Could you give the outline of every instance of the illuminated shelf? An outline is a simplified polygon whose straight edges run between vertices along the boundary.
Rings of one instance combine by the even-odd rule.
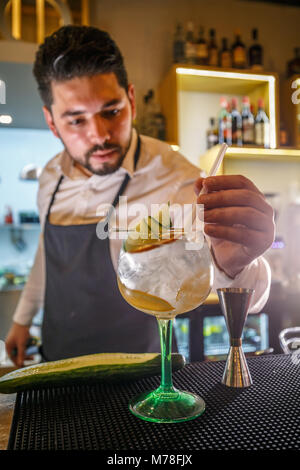
[[[192,119],[182,105],[182,94],[191,92],[195,96],[205,96],[207,98],[219,95],[243,96],[247,95],[252,103],[257,103],[259,98],[263,98],[265,104],[265,108],[270,120],[270,148],[276,149],[278,140],[279,130],[279,106],[278,79],[277,74],[261,72],[254,72],[250,70],[225,69],[197,66],[191,66],[178,64],[174,64],[162,82],[159,91],[160,102],[162,111],[166,118],[166,128],[167,140],[175,145],[179,145],[182,149],[184,154],[190,155],[182,141],[182,136],[188,131],[196,126],[197,116],[201,117],[208,112],[205,106],[194,112]],[[207,126],[211,116],[212,115],[206,115]],[[198,134],[194,134],[195,142]],[[184,122],[184,133],[182,134],[183,126]]]
[[[281,148],[269,149],[248,147],[242,148],[234,147],[230,147],[226,153],[226,158],[243,158],[252,160],[257,159],[261,160],[262,159],[266,160],[279,161],[279,160],[286,161],[296,161],[300,162],[300,149],[288,148]]]
[[[229,160],[242,160],[257,161],[290,162],[300,163],[300,149],[288,148],[267,149],[255,147],[229,147],[226,152],[223,162],[219,169],[218,174],[225,174],[226,162]],[[206,173],[208,173],[215,159],[221,145],[216,145],[200,156],[199,165]]]

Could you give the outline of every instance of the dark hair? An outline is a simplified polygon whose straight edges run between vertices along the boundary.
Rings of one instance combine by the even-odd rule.
[[[51,88],[51,82],[56,81],[60,82],[69,80],[76,77],[89,76],[104,73],[115,73],[117,79],[120,86],[124,88],[127,93],[128,87],[128,79],[122,55],[118,47],[107,32],[98,29],[94,27],[69,25],[60,28],[50,36],[46,37],[45,41],[39,48],[37,52],[33,69],[33,73],[38,84],[38,89],[43,102],[48,109],[50,109],[53,99]]]

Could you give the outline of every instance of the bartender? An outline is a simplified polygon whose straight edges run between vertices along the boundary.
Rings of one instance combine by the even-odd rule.
[[[205,231],[210,240],[215,269],[214,289],[226,286],[241,286],[256,289],[250,310],[255,313],[262,308],[268,297],[270,285],[270,270],[262,255],[271,244],[274,236],[273,210],[255,185],[245,177],[237,175],[227,175],[205,178],[199,177],[199,169],[165,143],[149,137],[138,135],[132,124],[136,114],[134,86],[128,80],[122,56],[119,49],[108,33],[93,27],[77,26],[64,26],[48,37],[38,50],[34,66],[34,73],[44,105],[43,110],[49,128],[64,146],[64,150],[49,161],[43,170],[39,181],[38,202],[42,231],[33,267],[13,317],[13,323],[6,340],[6,350],[19,368],[24,364],[26,343],[29,337],[29,330],[33,317],[43,307],[42,340],[42,354],[45,361],[101,352],[126,352],[138,353],[159,351],[156,318],[138,311],[128,305],[119,292],[116,281],[116,271],[120,241],[97,237],[96,228],[100,219],[99,206],[112,203],[118,211],[119,196],[126,196],[128,205],[142,203],[148,206],[168,201],[182,203],[196,202],[205,206]],[[207,193],[196,197],[204,185]],[[17,356],[12,355],[13,348],[17,348]]]

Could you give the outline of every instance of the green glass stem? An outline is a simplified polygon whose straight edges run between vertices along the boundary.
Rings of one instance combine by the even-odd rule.
[[[172,328],[173,320],[158,319],[158,325],[160,338],[161,352],[161,383],[159,387],[155,392],[161,395],[165,395],[167,399],[177,394],[177,392],[173,385],[172,376],[172,362],[171,358],[172,350]]]
[[[145,391],[131,401],[129,405],[130,411],[136,416],[147,421],[161,423],[170,423],[187,421],[195,418],[201,415],[205,409],[205,405],[204,400],[195,394],[185,391],[181,391],[173,387],[172,374],[171,352],[172,346],[172,320],[168,320],[158,319],[158,323],[161,347],[161,382],[159,387],[153,391]]]

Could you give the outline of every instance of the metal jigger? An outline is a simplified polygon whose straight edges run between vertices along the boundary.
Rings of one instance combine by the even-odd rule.
[[[230,338],[230,347],[221,383],[230,387],[242,388],[250,386],[252,381],[244,353],[242,347],[242,341],[241,337],[254,289],[234,288],[221,288],[217,290],[221,308],[225,318]]]

